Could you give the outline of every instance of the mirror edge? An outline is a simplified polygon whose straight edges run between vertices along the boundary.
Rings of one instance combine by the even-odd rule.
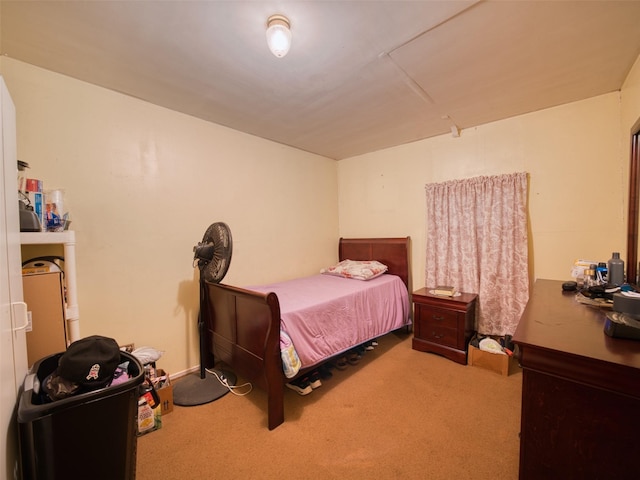
[[[640,119],[638,119],[631,129],[631,144],[630,159],[629,182],[628,226],[627,231],[627,283],[633,285],[637,285],[638,249],[638,224],[639,220],[640,180],[639,172],[640,168]]]

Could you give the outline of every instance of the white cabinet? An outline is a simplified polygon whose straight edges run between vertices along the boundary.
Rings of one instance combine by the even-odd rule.
[[[0,453],[0,477],[13,477],[10,472],[19,472],[19,449],[16,432],[15,415],[17,394],[23,383],[27,370],[27,357],[25,331],[27,324],[27,312],[23,297],[20,261],[19,215],[17,197],[17,161],[16,110],[2,77],[0,75],[0,183],[1,187],[0,192],[0,433]]]
[[[62,245],[64,250],[64,265],[67,303],[66,308],[67,335],[70,343],[80,339],[79,324],[79,313],[77,293],[76,265],[75,248],[75,232],[71,230],[60,232],[20,232],[21,245]]]

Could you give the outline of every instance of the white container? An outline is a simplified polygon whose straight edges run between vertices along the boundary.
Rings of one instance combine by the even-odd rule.
[[[62,190],[51,190],[45,192],[45,202],[44,223],[46,231],[53,232],[64,230],[64,222],[63,217],[65,212],[64,207],[64,194]]]

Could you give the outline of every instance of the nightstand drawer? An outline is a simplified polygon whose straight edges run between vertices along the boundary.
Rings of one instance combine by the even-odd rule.
[[[422,331],[422,337],[424,340],[456,348],[458,340],[458,333],[457,329],[442,327],[433,325],[428,327],[423,326]]]
[[[458,329],[458,316],[457,312],[450,310],[442,309],[434,307],[426,307],[418,305],[417,319],[424,328],[439,327],[445,327],[454,329]]]

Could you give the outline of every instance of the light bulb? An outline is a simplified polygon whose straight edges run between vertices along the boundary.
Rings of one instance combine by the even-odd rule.
[[[281,15],[274,15],[268,18],[266,35],[269,48],[276,57],[281,58],[287,54],[290,48],[291,42],[291,32],[289,28],[290,24],[287,18]]]

